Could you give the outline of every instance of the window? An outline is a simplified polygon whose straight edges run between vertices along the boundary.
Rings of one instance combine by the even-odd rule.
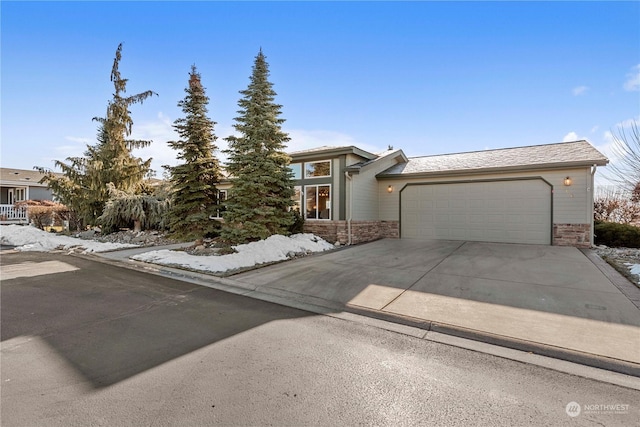
[[[227,199],[227,190],[219,190],[218,192],[218,196],[217,205],[220,205],[218,209],[217,208],[216,213],[214,216],[210,217],[210,219],[217,219],[222,218],[222,215],[226,208],[223,204]]]
[[[330,177],[331,175],[331,160],[326,161],[306,162],[305,165],[305,178]]]
[[[302,187],[300,186],[295,186],[294,189],[294,194],[292,197],[293,202],[293,206],[291,206],[291,210],[298,211],[296,212],[301,213],[302,200]]]
[[[305,186],[305,196],[306,218],[309,219],[331,219],[331,185],[313,185],[311,186]]]
[[[23,201],[26,200],[26,189],[24,188],[16,188],[15,191],[15,202]]]
[[[293,163],[289,165],[289,167],[293,174],[293,178],[294,180],[298,180],[302,178],[302,164],[300,163]]]

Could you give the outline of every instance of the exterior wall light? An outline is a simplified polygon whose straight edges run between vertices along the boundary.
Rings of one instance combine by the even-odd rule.
[[[393,186],[391,185],[389,185],[387,189],[388,194],[389,193],[392,193],[393,191]]]
[[[571,186],[572,184],[572,180],[568,175],[564,180],[564,185],[567,186]]]

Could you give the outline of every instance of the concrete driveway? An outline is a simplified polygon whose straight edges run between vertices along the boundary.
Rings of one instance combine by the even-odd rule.
[[[263,292],[284,292],[311,298],[319,305],[340,306],[398,318],[417,323],[426,322],[431,329],[503,344],[518,343],[515,347],[534,350],[551,356],[561,353],[570,360],[581,362],[594,358],[618,364],[629,364],[631,371],[638,372],[640,361],[640,310],[585,254],[576,248],[548,246],[449,241],[423,241],[386,239],[321,255],[304,258],[236,275],[231,278]],[[631,298],[638,298],[640,290],[632,287],[626,293],[638,292]]]

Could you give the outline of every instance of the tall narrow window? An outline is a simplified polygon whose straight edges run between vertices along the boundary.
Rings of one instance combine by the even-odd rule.
[[[295,211],[296,211],[302,215],[301,211],[302,201],[302,187],[300,186],[295,186],[294,189],[294,194],[292,197],[293,202],[293,206],[290,208]]]
[[[226,201],[227,197],[227,190],[219,190],[218,193],[218,197],[217,204],[220,205],[216,210],[216,214],[214,218],[222,218],[222,215],[226,207],[222,204]]]
[[[313,185],[311,186],[305,186],[305,193],[306,215],[306,219],[324,219],[328,220],[331,219],[331,185]]]

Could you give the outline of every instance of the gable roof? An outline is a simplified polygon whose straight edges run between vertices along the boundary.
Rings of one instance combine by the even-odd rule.
[[[380,173],[376,177],[393,177],[421,175],[440,175],[518,170],[564,168],[578,166],[589,166],[594,165],[603,166],[608,163],[608,159],[585,140],[580,141],[541,145],[439,155],[409,158],[408,162],[398,164]]]
[[[382,159],[389,157],[393,157],[397,159],[401,162],[406,162],[409,160],[401,149],[392,149],[379,153],[377,153],[375,158],[366,160],[347,166],[346,170],[353,172],[359,172],[363,168],[375,163]]]
[[[0,168],[0,182],[4,185],[10,185],[38,187],[47,187],[47,184],[40,184],[39,182],[45,175],[35,170],[28,170],[8,168]]]

